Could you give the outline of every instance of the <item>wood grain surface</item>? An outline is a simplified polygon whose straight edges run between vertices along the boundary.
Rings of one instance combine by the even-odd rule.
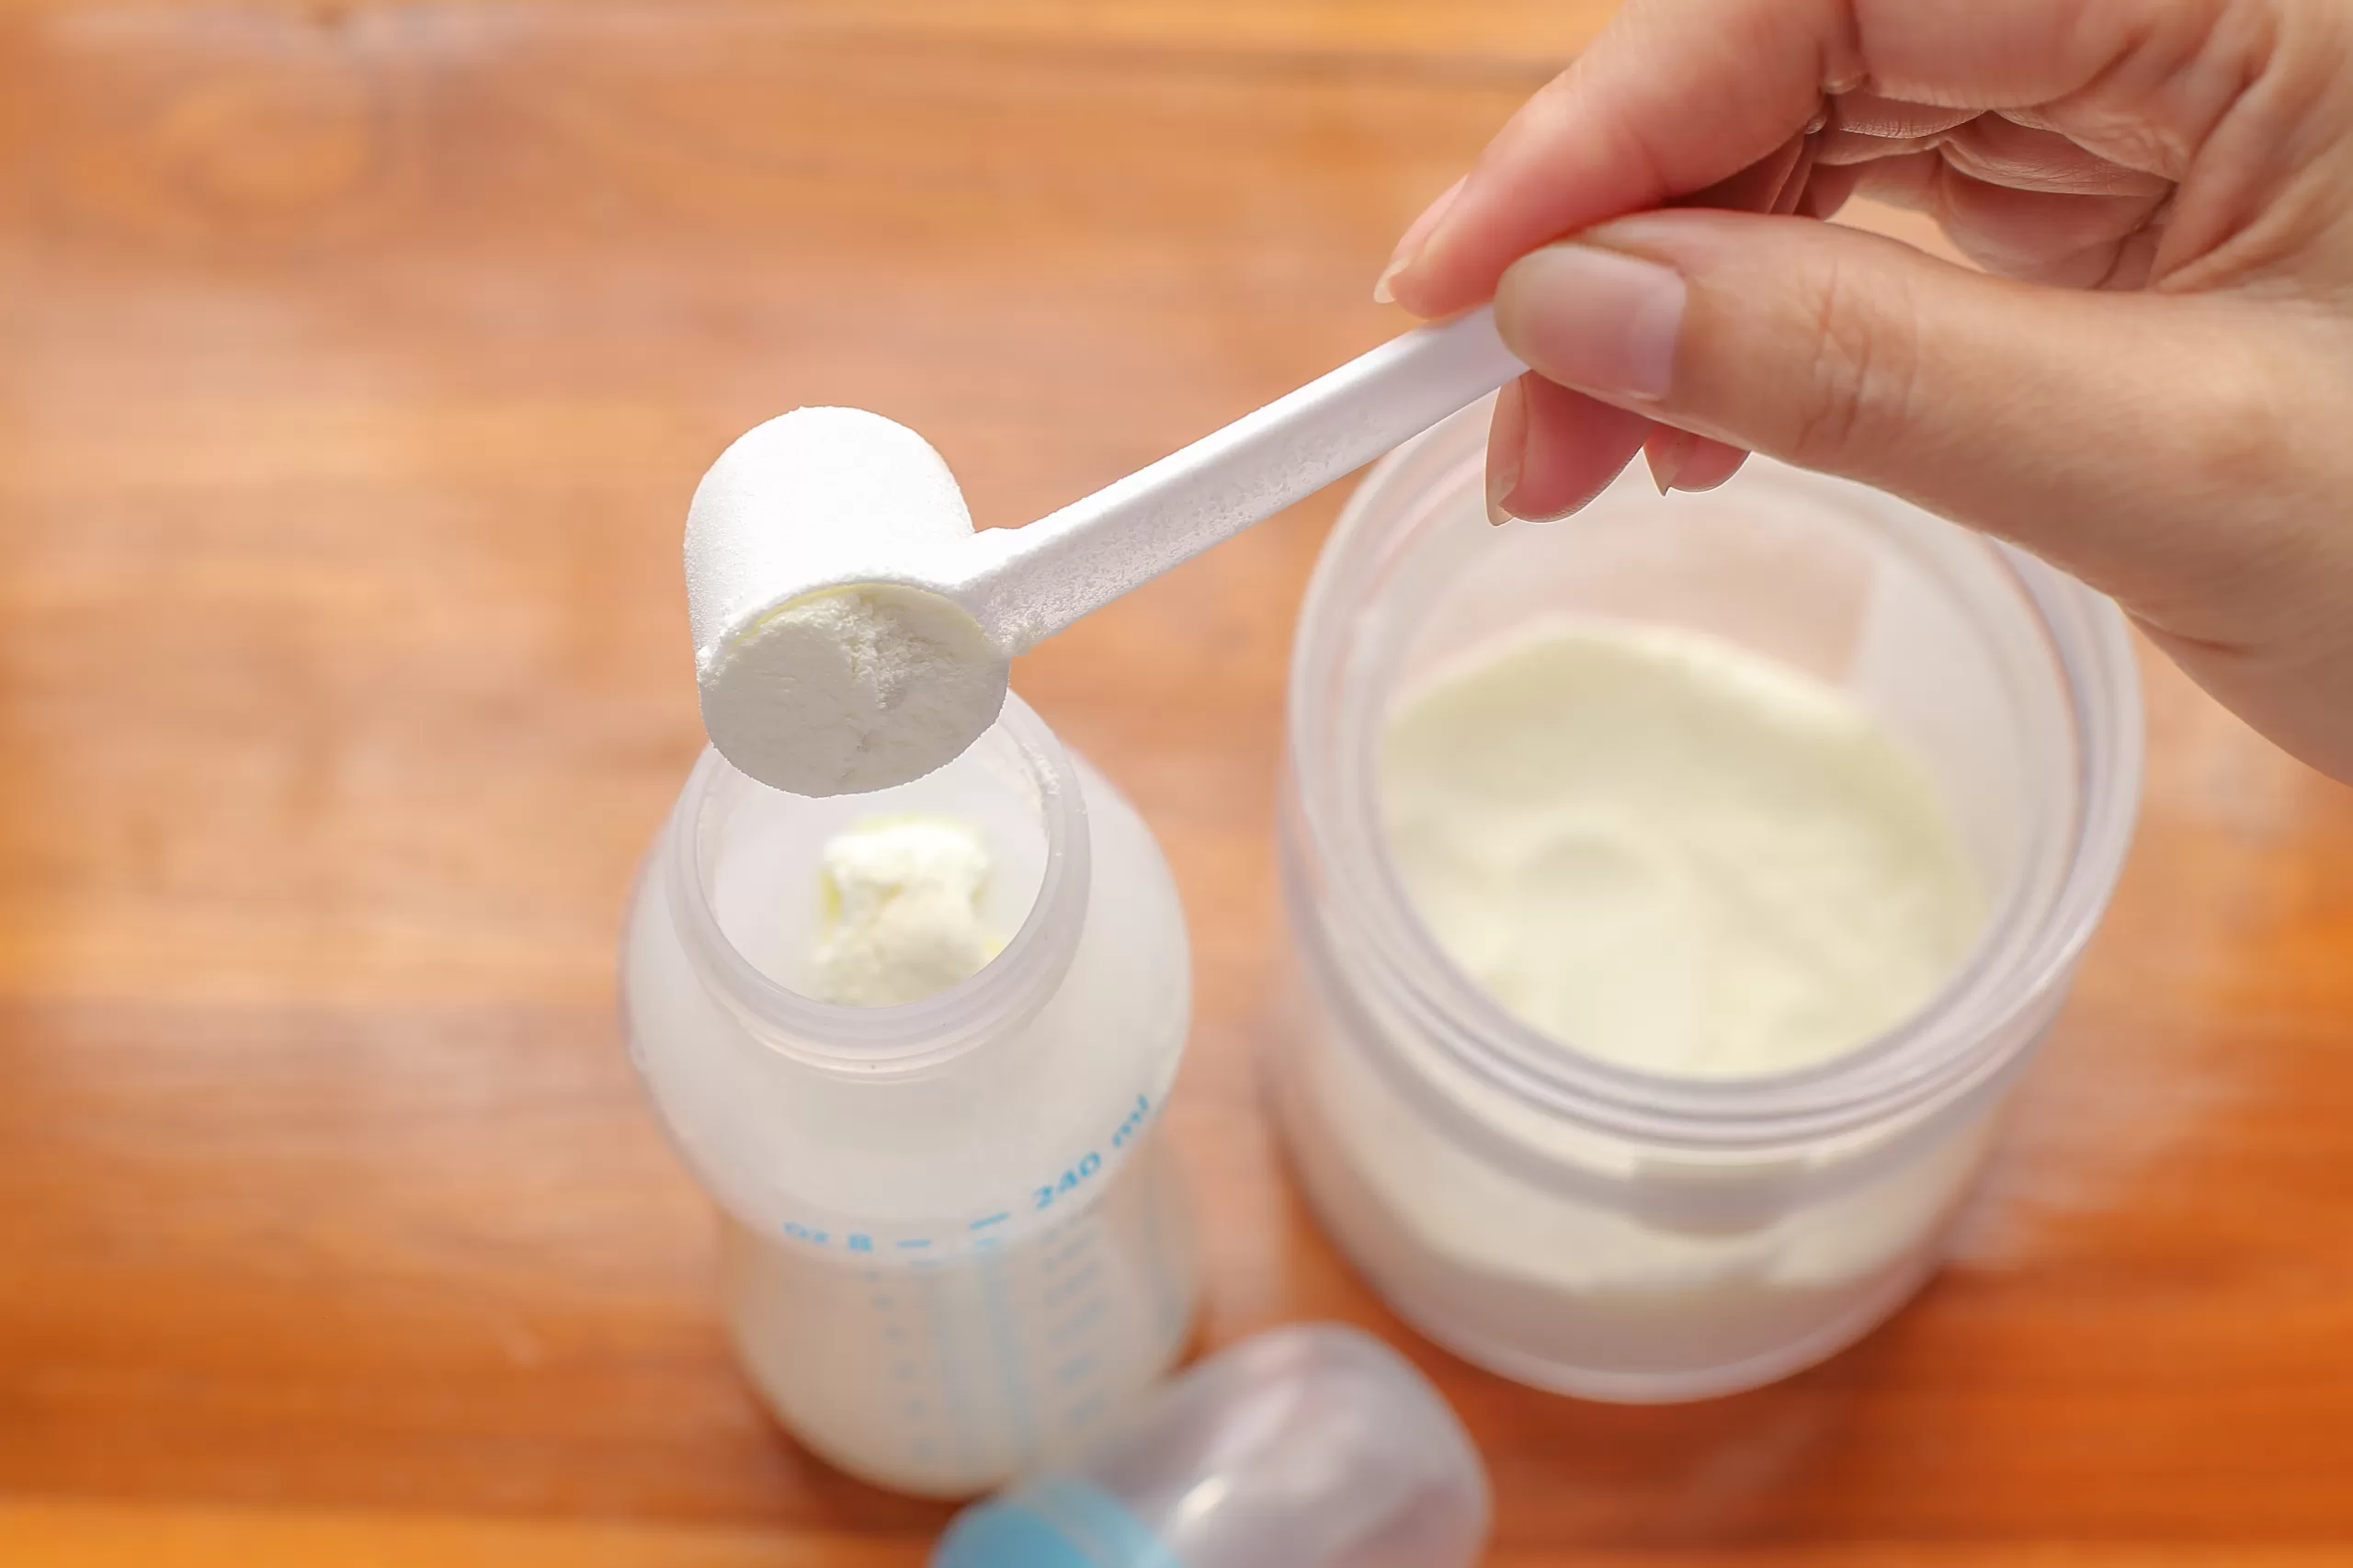
[[[874,406],[933,437],[985,522],[1026,520],[1184,442],[1397,329],[1366,296],[1393,233],[1602,19],[1598,0],[841,0],[771,6],[317,4],[12,5],[0,17],[0,1497],[6,1564],[565,1564],[572,1568],[915,1564],[943,1513],[835,1476],[771,1426],[730,1364],[711,1301],[711,1221],[637,1097],[611,1017],[614,926],[632,864],[699,744],[676,555],[685,501],[700,469],[742,427],[804,401]],[[1025,660],[1017,685],[1137,800],[1175,863],[1197,937],[1199,1018],[1172,1116],[1211,1249],[1206,1344],[1308,1315],[1370,1324],[1440,1381],[1494,1469],[1500,1564],[2308,1564],[2353,1541],[2353,794],[2287,762],[2152,659],[2148,800],[2131,868],[1948,1272],[1883,1332],[1821,1369],[1759,1393],[1676,1409],[1620,1409],[1544,1397],[1471,1369],[1405,1334],[1340,1263],[1292,1197],[1253,1088],[1278,930],[1268,839],[1284,651],[1334,493],[1192,563]]]

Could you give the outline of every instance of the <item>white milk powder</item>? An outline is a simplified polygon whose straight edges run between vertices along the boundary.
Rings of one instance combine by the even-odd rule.
[[[710,652],[699,672],[703,721],[712,741],[739,769],[775,788],[811,797],[869,791],[910,782],[953,760],[994,722],[1004,702],[1006,663],[977,622],[950,599],[920,589],[888,584],[863,584],[811,594],[783,605]]]
[[[1862,1043],[1919,1006],[1956,967],[1981,926],[1982,903],[1952,824],[1926,774],[1867,716],[1829,687],[1719,640],[1667,628],[1560,623],[1491,647],[1409,695],[1390,720],[1380,770],[1386,829],[1404,881],[1430,932],[1459,965],[1522,1020],[1568,1045],[1623,1065],[1671,1075],[1716,1078],[1780,1072],[1824,1061]]]
[[[821,916],[818,944],[811,956],[810,995],[842,1006],[887,1006],[926,999],[977,973],[1006,944],[983,918],[979,903],[991,870],[988,846],[978,830],[951,817],[911,816],[866,822],[830,838],[822,850],[820,880]]]

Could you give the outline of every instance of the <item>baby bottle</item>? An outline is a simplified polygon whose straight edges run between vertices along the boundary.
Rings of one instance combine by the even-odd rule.
[[[1012,697],[996,724],[955,763],[912,783],[870,794],[810,800],[765,789],[706,750],[643,862],[624,925],[621,1006],[632,1057],[672,1141],[722,1213],[723,1293],[731,1334],[751,1380],[782,1422],[816,1453],[857,1475],[900,1491],[946,1496],[983,1492],[1035,1462],[1085,1449],[1178,1354],[1197,1291],[1196,1259],[1178,1181],[1156,1128],[1188,1028],[1190,968],[1183,917],[1166,862],[1132,806]],[[907,867],[945,845],[962,881],[914,888]]]

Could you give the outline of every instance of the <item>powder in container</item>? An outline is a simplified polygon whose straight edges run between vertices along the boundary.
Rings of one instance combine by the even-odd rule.
[[[1560,621],[1481,649],[1405,697],[1389,722],[1380,772],[1387,833],[1403,880],[1428,929],[1453,960],[1520,1019],[1565,1044],[1620,1064],[1666,1075],[1717,1078],[1774,1074],[1820,1062],[1859,1046],[1922,1004],[1956,968],[1981,927],[1984,909],[1949,814],[1923,769],[1870,718],[1829,687],[1719,639],[1667,627]]]

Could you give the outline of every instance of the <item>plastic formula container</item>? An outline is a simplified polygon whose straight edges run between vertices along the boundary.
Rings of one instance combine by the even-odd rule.
[[[1631,477],[1567,522],[1491,528],[1480,503],[1484,408],[1476,408],[1393,453],[1362,484],[1329,541],[1309,591],[1295,650],[1279,840],[1296,964],[1291,1027],[1277,1031],[1270,1065],[1282,1124],[1309,1197],[1332,1234],[1401,1314],[1465,1357],[1522,1381],[1588,1397],[1635,1402],[1700,1398],[1770,1381],[1842,1348],[1896,1308],[1934,1269],[1946,1225],[1985,1160],[2003,1097],[2048,1027],[2114,885],[2137,807],[2143,742],[2137,677],[2121,617],[2107,600],[2024,555],[1865,488],[1755,460],[1722,490],[1662,498]],[[1912,753],[1939,788],[1991,914],[1974,949],[1935,997],[1897,1026],[1831,1062],[1771,1076],[1706,1080],[1663,1077],[1601,1060],[1522,1025],[1451,962],[1420,922],[1387,852],[1375,762],[1384,722],[1399,695],[1484,642],[1563,615],[1664,625],[1718,635],[1840,687]]]
[[[815,801],[766,790],[707,750],[645,859],[626,921],[621,966],[624,1016],[633,1060],[677,1149],[724,1212],[724,1289],[729,1324],[744,1365],[778,1415],[815,1452],[861,1477],[910,1493],[957,1496],[991,1489],[1030,1463],[1080,1449],[1138,1397],[1179,1353],[1196,1296],[1197,1267],[1181,1191],[1155,1128],[1188,1033],[1191,970],[1183,917],[1165,859],[1131,806],[1014,697],[995,727],[949,767],[893,790]],[[821,846],[845,827],[903,813],[946,813],[980,830],[995,861],[981,913],[1010,941],[978,974],[926,1001],[876,1009],[827,1006],[793,989],[813,941]]]

